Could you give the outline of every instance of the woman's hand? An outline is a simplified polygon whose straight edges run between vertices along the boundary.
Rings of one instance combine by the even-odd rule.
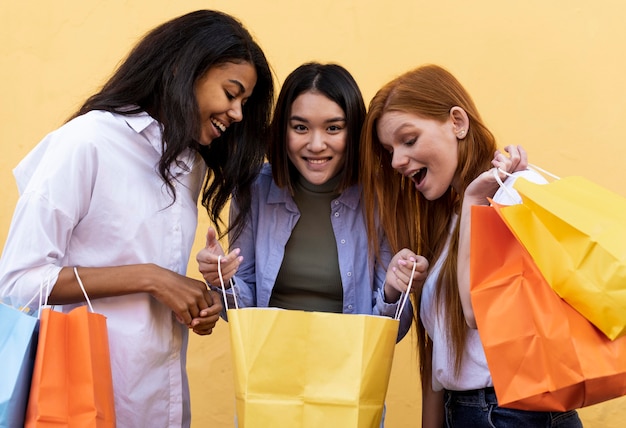
[[[528,167],[528,163],[527,154],[523,147],[518,145],[519,146],[508,145],[504,149],[508,154],[508,156],[496,149],[492,163],[493,166],[509,173],[526,170]]]
[[[212,333],[212,331],[219,319],[220,314],[223,308],[221,297],[217,292],[210,291],[210,295],[212,299],[212,305],[207,308],[202,310],[197,317],[192,320],[189,326],[197,335],[208,335]]]
[[[416,264],[413,276],[413,283],[425,280],[429,265],[428,261],[422,256],[416,254],[408,249],[403,249],[394,255],[387,269],[385,284],[385,301],[390,303],[395,302],[400,298],[401,293],[406,292],[411,276],[414,263]]]
[[[229,287],[229,280],[234,276],[238,269],[243,257],[239,256],[241,250],[235,249],[226,256],[217,238],[214,228],[209,228],[207,232],[205,248],[199,251],[196,257],[198,263],[198,267],[200,272],[207,283],[216,286],[221,286],[218,268],[218,261],[225,287]]]
[[[495,169],[491,169],[482,173],[471,182],[465,191],[463,205],[488,205],[488,198],[494,197],[493,196],[499,188],[499,184],[494,176],[494,172],[498,174],[499,178],[503,181],[507,178],[506,172],[510,174],[519,171],[526,170],[528,166],[527,154],[521,146],[506,146],[504,150],[508,155],[497,150],[491,162]]]

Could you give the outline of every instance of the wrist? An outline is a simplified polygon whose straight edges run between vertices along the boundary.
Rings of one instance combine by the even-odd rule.
[[[385,303],[392,303],[390,304],[396,303],[399,301],[401,294],[399,291],[385,283],[385,285],[383,288],[383,299]]]

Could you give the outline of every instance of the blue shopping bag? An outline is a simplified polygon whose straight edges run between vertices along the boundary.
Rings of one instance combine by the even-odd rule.
[[[10,428],[23,427],[30,387],[35,356],[37,347],[39,324],[39,319],[15,308],[0,302],[0,428]]]

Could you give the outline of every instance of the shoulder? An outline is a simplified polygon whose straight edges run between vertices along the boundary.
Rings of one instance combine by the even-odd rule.
[[[273,182],[272,172],[270,163],[264,163],[254,181],[253,186],[255,193],[263,189],[269,189]]]

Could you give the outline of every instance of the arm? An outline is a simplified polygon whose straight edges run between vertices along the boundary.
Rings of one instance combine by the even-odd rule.
[[[77,265],[87,293],[92,298],[116,297],[136,293],[148,293],[172,310],[181,321],[198,332],[209,333],[212,326],[198,326],[190,322],[202,310],[208,310],[209,316],[222,307],[213,297],[203,283],[152,263],[121,263],[122,257],[115,263],[97,266],[98,259],[89,267],[81,267],[82,263],[73,261],[78,257],[70,257],[72,241],[78,221],[66,214],[72,209],[58,209],[50,203],[50,199],[32,192],[22,196],[18,202],[0,265],[1,294],[22,305],[38,293],[41,284],[43,288],[44,298],[48,297],[48,304],[84,303],[84,296],[73,274],[73,266]],[[92,236],[87,236],[95,241],[87,246],[87,252],[92,251],[95,255],[101,243]],[[109,249],[108,259],[114,258],[118,251]],[[77,192],[71,193],[71,200]],[[83,255],[82,260],[90,259]],[[74,207],[68,203],[65,207]],[[75,217],[82,219],[82,214]],[[103,228],[107,225],[97,225]]]
[[[493,174],[493,170],[488,170],[479,175],[466,189],[462,203],[457,266],[457,275],[460,297],[467,324],[472,328],[476,328],[476,323],[471,302],[470,285],[470,243],[471,221],[471,205],[488,205],[488,198],[492,197],[500,187]],[[510,158],[497,150],[491,164],[496,168],[509,172],[525,170],[528,166],[526,153],[521,147],[507,146],[506,151],[510,154]],[[501,180],[506,179],[506,174],[499,172]]]
[[[83,267],[77,268],[88,295],[93,299],[145,292],[172,309],[178,319],[199,334],[210,334],[219,317],[222,306],[218,294],[209,292],[202,282],[176,273],[153,264],[138,264],[133,265],[110,267]],[[83,302],[84,296],[74,275],[73,267],[63,267],[60,271],[56,282],[50,294],[48,302],[52,304],[65,304]],[[204,313],[206,319],[202,322],[192,320],[200,315],[200,311]]]
[[[134,157],[117,156],[116,148],[128,145],[124,137],[116,138],[111,150],[99,151],[102,146],[109,147],[108,132],[115,129],[130,140],[145,141],[133,131],[126,133],[128,126],[113,119],[83,115],[51,133],[16,166],[15,174],[21,194],[17,204],[0,266],[2,292],[21,302],[45,284],[44,294],[50,304],[64,304],[84,302],[84,297],[72,270],[77,266],[88,295],[95,299],[141,293],[147,293],[172,310],[181,321],[195,329],[190,321],[202,310],[214,311],[220,308],[202,282],[183,276],[197,218],[196,193],[190,189],[201,182],[201,170],[194,170],[185,179],[187,198],[181,196],[183,211],[172,218],[163,205],[167,199],[152,191],[161,187],[153,178],[153,168],[137,164]],[[160,245],[173,218],[179,219],[184,244],[172,252],[162,251]],[[125,171],[124,180],[117,180],[120,171]]]
[[[444,394],[443,390],[439,391],[433,391],[432,386],[432,345],[427,345],[426,349],[425,372],[430,374],[430,376],[422,381],[422,428],[440,428],[444,427],[445,418],[444,407]]]

